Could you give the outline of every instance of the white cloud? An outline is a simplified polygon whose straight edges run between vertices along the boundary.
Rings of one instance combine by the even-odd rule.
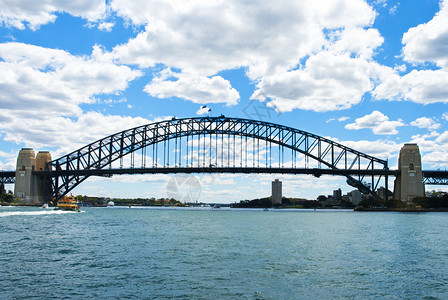
[[[402,42],[404,46],[402,50],[402,56],[404,60],[415,65],[419,64],[423,66],[428,63],[435,63],[440,69],[432,70],[428,67],[421,69],[415,69],[401,77],[397,72],[404,72],[404,67],[395,68],[395,72],[384,72],[381,77],[379,84],[372,93],[375,99],[398,100],[405,100],[423,104],[435,103],[439,102],[444,103],[448,103],[448,0],[441,1],[440,11],[429,22],[410,29],[403,36]]]
[[[345,117],[341,117],[337,119],[339,122],[343,122],[349,119],[350,119],[350,117],[344,116]]]
[[[2,91],[0,95],[0,107],[8,109],[10,118],[14,116],[40,118],[45,115],[62,116],[72,116],[81,114],[80,104],[96,102],[94,95],[118,93],[126,89],[130,81],[141,75],[140,71],[135,71],[126,66],[118,66],[104,56],[101,48],[95,47],[90,57],[74,56],[62,50],[51,49],[20,43],[2,43],[0,47],[0,84]],[[0,126],[4,122],[0,121]]]
[[[124,45],[115,47],[114,53],[123,63],[134,63],[144,67],[152,66],[159,63],[178,68],[186,72],[208,76],[213,75],[222,70],[247,67],[247,73],[252,79],[281,70],[286,70],[297,65],[301,58],[320,50],[326,42],[323,30],[350,27],[359,27],[371,25],[375,16],[374,11],[362,0],[301,1],[276,3],[266,1],[261,3],[234,1],[175,1],[137,1],[113,0],[110,7],[121,16],[129,19],[136,24],[148,24],[145,31]]]
[[[210,78],[201,76],[196,76],[189,74],[172,72],[171,70],[166,69],[161,72],[158,77],[155,77],[149,84],[145,86],[144,91],[153,97],[162,98],[178,97],[186,99],[198,104],[215,103],[225,103],[228,105],[236,105],[239,98],[239,94],[235,89],[231,87],[230,82],[219,76],[214,76]]]
[[[387,0],[376,0],[372,1],[372,4],[378,6],[382,7],[386,7],[387,5]]]
[[[16,165],[17,155],[16,151],[11,151],[8,153],[1,151],[0,152],[0,169],[1,171],[8,170],[14,170],[16,169]]]
[[[439,146],[435,139],[436,137],[441,136],[435,132],[431,132],[430,134],[425,134],[421,135],[419,134],[412,136],[411,141],[409,142],[418,144],[419,147],[421,152],[427,152],[436,151]]]
[[[401,77],[397,74],[389,73],[380,85],[378,85],[372,93],[376,99],[399,100],[407,100],[422,104],[426,104],[439,102],[448,103],[448,70],[414,70],[409,73]]]
[[[51,115],[44,115],[40,119],[28,118],[8,117],[8,111],[4,110],[0,110],[0,119],[8,118],[7,122],[0,123],[2,130],[5,134],[4,140],[9,142],[18,143],[23,143],[27,146],[35,148],[48,147],[60,147],[64,151],[73,150],[111,134],[127,129],[153,122],[150,120],[139,117],[135,118],[131,117],[108,115],[104,115],[98,112],[89,112],[81,115],[77,118],[73,119],[65,117],[59,117]]]
[[[358,141],[340,141],[340,143],[346,146],[366,154],[382,159],[390,159],[394,157],[397,157],[397,153],[400,149],[402,145],[390,140],[376,140],[374,141],[360,140]],[[337,141],[337,138],[332,138],[332,140]]]
[[[349,119],[350,119],[350,117],[344,116],[342,117],[337,118],[339,119],[331,118],[326,121],[326,123],[327,123],[337,120],[339,122],[343,122]]]
[[[264,77],[257,86],[268,97],[273,99],[269,104],[276,107],[280,112],[290,111],[297,108],[305,110],[324,111],[347,109],[360,102],[365,92],[371,90],[372,84],[368,71],[371,67],[368,61],[358,58],[351,58],[349,54],[339,55],[329,52],[321,52],[309,58],[304,68],[288,72],[280,73]]]
[[[170,180],[171,176],[167,174],[138,174],[134,175],[122,175],[114,176],[111,178],[106,179],[98,177],[94,177],[95,181],[99,182],[104,181],[112,181],[115,183],[124,183],[129,184],[142,183],[146,183],[155,182],[162,185],[167,183]]]
[[[135,71],[126,66],[116,65],[96,46],[90,56],[75,56],[65,51],[45,48],[19,43],[2,43],[0,47],[0,84],[2,92],[0,96],[0,130],[3,134],[3,140],[35,148],[48,147],[61,147],[57,152],[71,150],[109,134],[137,125],[150,122],[146,119],[115,116],[105,116],[97,112],[84,113],[79,105],[97,102],[95,96],[103,94],[119,94],[128,87],[129,82],[141,75],[141,71]]]
[[[383,43],[383,39],[376,29],[349,28],[344,30],[336,31],[327,43],[327,49],[310,56],[300,68],[286,72],[279,72],[262,78],[257,86],[268,97],[273,100],[269,104],[281,112],[296,109],[319,111],[326,111],[346,109],[361,102],[365,93],[371,91],[375,83],[388,69],[377,64],[372,59],[375,49]]]
[[[110,5],[117,14],[137,24],[146,24],[146,30],[126,44],[115,47],[112,54],[122,63],[149,67],[161,64],[181,70],[181,74],[189,74],[187,80],[167,81],[154,80],[144,89],[151,95],[164,98],[174,96],[192,100],[197,98],[196,103],[214,103],[223,101],[228,104],[236,103],[236,91],[229,97],[230,86],[222,78],[214,76],[220,71],[244,67],[249,78],[258,82],[256,94],[260,89],[273,100],[268,104],[280,111],[289,111],[296,108],[308,110],[323,111],[345,109],[360,102],[364,94],[373,88],[372,80],[378,76],[374,73],[378,66],[370,66],[375,49],[383,43],[383,39],[376,29],[362,29],[373,24],[376,12],[363,1],[353,0],[309,1],[281,3],[243,3],[239,1],[188,1],[135,1],[113,0]],[[211,84],[215,90],[218,86],[225,93],[224,100],[217,101],[215,95],[205,91]],[[304,65],[300,65],[302,59],[307,58]],[[193,83],[190,78],[196,78]]]
[[[110,22],[103,22],[99,24],[98,25],[98,29],[105,31],[110,32],[115,24],[116,23]]]
[[[422,135],[417,135],[413,136],[409,142],[418,144],[422,157],[422,164],[424,165],[424,169],[439,168],[446,168],[448,159],[448,150],[446,149],[446,145],[448,142],[448,130],[440,134],[434,131],[430,133]]]
[[[426,117],[421,117],[410,123],[411,126],[415,126],[421,128],[425,128],[432,131],[438,129],[441,125],[440,123],[436,123],[433,119]]]
[[[416,63],[434,62],[441,67],[448,68],[448,0],[440,1],[440,11],[436,14],[434,18],[427,23],[419,25],[408,30],[403,36],[403,55],[405,60]]]
[[[448,142],[448,131],[446,131],[444,132],[437,137],[435,141],[440,144],[447,144]]]
[[[444,151],[435,151],[430,153],[426,154],[422,157],[422,164],[423,164],[429,167],[430,166],[433,168],[441,167],[445,167],[445,170],[447,166],[446,162],[448,161],[448,152]]]
[[[230,185],[234,186],[236,183],[235,178],[233,177],[228,178],[224,178],[223,179],[222,174],[213,174],[209,176],[206,176],[204,175],[201,180],[200,180],[202,184],[206,185],[210,185],[211,184],[220,186],[225,185]]]
[[[448,131],[446,131],[441,134],[437,134],[436,132],[431,132],[431,134],[413,136],[411,142],[417,143],[420,149],[422,156],[422,162],[425,166],[425,169],[447,167],[448,155],[448,150],[446,149],[446,145],[448,142]]]
[[[212,109],[208,107],[204,105],[203,107],[202,105],[196,113],[196,115],[203,115],[209,113],[211,110]]]
[[[384,42],[384,38],[380,34],[377,29],[372,28],[366,29],[355,27],[357,28],[348,28],[342,31],[335,32],[337,39],[333,42],[335,43],[328,46],[332,51],[336,53],[341,54],[349,53],[354,55],[358,58],[362,58],[368,60],[370,60],[376,48],[380,46]]]
[[[112,104],[121,103],[125,103],[129,101],[124,97],[121,98],[116,100],[117,99],[107,99],[103,101],[105,104],[113,106],[112,105]]]
[[[106,11],[106,5],[104,0],[88,0],[70,1],[48,0],[41,0],[37,1],[33,0],[24,0],[20,1],[12,0],[3,0],[1,4],[0,17],[0,25],[4,24],[6,26],[14,27],[19,29],[23,29],[27,26],[33,30],[37,29],[42,25],[52,22],[57,18],[56,13],[65,12],[74,16],[84,18],[90,21],[95,21],[103,17]]]
[[[400,120],[396,121],[389,121],[389,118],[380,112],[378,111],[374,111],[369,115],[367,115],[361,118],[357,118],[354,123],[347,124],[344,128],[351,130],[356,130],[363,129],[367,128],[372,130],[374,134],[383,135],[393,135],[398,134],[396,127],[402,126],[406,125]]]
[[[146,26],[144,30],[124,44],[116,46],[110,56],[123,63],[148,67],[160,64],[179,69],[182,77],[175,81],[162,82],[154,80],[146,87],[149,93],[167,97],[177,96],[187,99],[198,98],[197,103],[223,102],[229,104],[235,104],[239,96],[226,80],[217,74],[223,70],[244,68],[248,77],[271,99],[270,106],[280,111],[290,111],[294,109],[325,111],[346,109],[361,102],[365,94],[371,91],[375,99],[406,100],[422,103],[448,102],[448,78],[446,70],[415,70],[401,77],[397,74],[406,71],[404,63],[392,69],[375,63],[373,59],[376,49],[382,45],[383,39],[377,29],[369,28],[375,20],[376,12],[363,0],[334,0],[300,1],[284,3],[255,3],[236,1],[179,1],[112,0],[107,4],[100,0],[63,3],[52,0],[46,0],[38,2],[7,0],[7,8],[0,13],[1,23],[22,28],[27,25],[35,29],[40,25],[55,20],[54,12],[64,12],[87,19],[92,24],[96,24],[100,30],[111,30],[115,23],[105,21],[106,11],[115,13],[134,24]],[[413,63],[434,62],[442,68],[447,67],[448,55],[446,49],[448,9],[448,0],[441,2],[440,12],[429,22],[410,29],[403,37],[403,59]],[[374,1],[371,5],[386,7],[386,1]],[[193,87],[186,87],[187,83],[193,83]],[[208,92],[207,87],[212,87],[213,92]],[[286,79],[289,88],[284,89]],[[216,101],[216,96],[224,98]]]
[[[389,14],[393,15],[396,14],[397,11],[399,6],[399,3],[397,3],[397,4],[390,8],[389,10]]]
[[[443,113],[443,114],[442,118],[447,121],[448,121],[448,112],[447,112]]]
[[[402,65],[396,65],[394,68],[395,71],[400,72],[405,72],[407,70],[407,66],[404,64],[400,64]]]

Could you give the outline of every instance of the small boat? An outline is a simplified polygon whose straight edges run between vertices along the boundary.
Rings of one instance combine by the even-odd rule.
[[[74,211],[80,211],[80,209],[77,203],[77,201],[73,195],[69,195],[71,196],[65,196],[57,202],[57,208],[55,209]]]
[[[49,208],[48,204],[46,203],[44,203],[41,207],[41,208],[45,208],[45,209]]]

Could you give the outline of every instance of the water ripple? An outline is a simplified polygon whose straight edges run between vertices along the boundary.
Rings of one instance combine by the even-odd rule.
[[[377,298],[396,299],[448,299],[448,236],[444,234],[448,225],[448,214],[404,214],[336,212],[314,213],[290,211],[280,212],[242,211],[119,209],[86,208],[84,213],[63,213],[35,208],[2,209],[0,213],[0,237],[2,260],[0,272],[5,280],[0,281],[0,286],[3,293],[0,298],[11,299],[71,299],[75,298],[128,299],[326,299],[330,298],[365,299]]]

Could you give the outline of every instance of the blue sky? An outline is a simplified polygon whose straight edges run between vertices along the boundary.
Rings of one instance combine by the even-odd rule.
[[[162,1],[88,0],[62,4],[57,0],[19,1],[1,1],[0,25],[0,169],[13,171],[18,151],[23,147],[32,147],[36,150],[50,150],[55,158],[112,133],[166,118],[196,116],[201,105],[208,105],[213,110],[208,114],[258,119],[290,126],[324,136],[358,150],[389,161],[391,167],[396,166],[398,152],[404,143],[417,142],[422,153],[424,169],[443,169],[447,167],[448,112],[448,1],[423,0],[407,1],[376,0],[372,1],[348,0],[284,1],[272,3],[255,3],[244,1]],[[270,181],[277,177],[284,181],[284,196],[314,198],[340,187],[345,193],[351,190],[340,177],[327,177],[257,175],[197,175],[200,192],[199,202],[228,202],[270,195]],[[146,175],[142,176],[116,176],[111,179],[90,179],[75,190],[75,194],[99,195],[113,197],[163,197],[167,195],[167,183],[175,177],[170,175]],[[430,186],[426,189],[445,189]]]

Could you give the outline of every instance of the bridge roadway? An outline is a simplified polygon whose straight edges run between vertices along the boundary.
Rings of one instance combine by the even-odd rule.
[[[352,175],[367,176],[371,175],[394,176],[399,175],[400,171],[387,169],[367,170],[352,170],[330,169],[300,168],[280,168],[234,167],[166,167],[162,168],[134,168],[108,169],[67,170],[51,171],[35,171],[33,173],[51,177],[72,175],[79,176],[107,176],[127,174],[163,174],[182,173],[186,174],[197,173],[255,173],[264,174],[268,173],[277,174],[306,174],[318,177],[322,175]],[[448,185],[448,171],[433,170],[423,171],[423,183],[427,185]],[[7,184],[14,184],[16,171],[0,171],[0,183]]]
[[[383,169],[369,170],[352,170],[330,169],[302,168],[283,168],[273,167],[269,168],[251,167],[166,167],[162,168],[131,168],[109,169],[68,170],[50,171],[33,171],[37,174],[53,177],[66,175],[104,176],[128,174],[160,174],[183,173],[189,174],[192,173],[253,173],[292,174],[304,174],[313,175],[317,177],[321,175],[370,175],[397,176],[401,172],[398,170]],[[433,170],[423,171],[423,181],[426,184],[441,185],[448,185],[448,171]],[[0,183],[9,184],[14,184],[16,171],[0,171]]]
[[[377,169],[372,170],[328,169],[306,168],[265,167],[161,167],[157,168],[131,168],[109,169],[110,168],[98,169],[70,170],[46,171],[34,171],[34,173],[52,177],[63,176],[106,176],[126,174],[150,174],[193,173],[244,173],[248,174],[252,173],[263,174],[261,173],[282,174],[306,174],[318,177],[322,175],[372,175],[395,176],[399,174],[399,170]]]
[[[15,182],[15,178],[16,172],[14,171],[0,171],[0,184],[12,184]]]
[[[448,185],[448,171],[432,170],[430,171],[423,171],[423,183],[429,185]]]

